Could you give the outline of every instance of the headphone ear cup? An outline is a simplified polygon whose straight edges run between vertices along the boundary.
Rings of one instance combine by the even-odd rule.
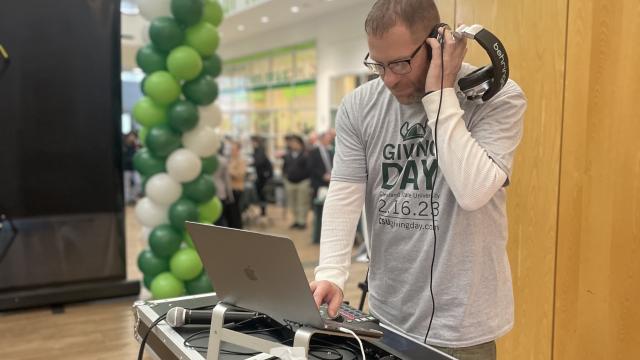
[[[460,90],[464,92],[477,86],[487,81],[492,81],[493,69],[493,65],[488,65],[477,69],[471,72],[459,80],[458,83]]]

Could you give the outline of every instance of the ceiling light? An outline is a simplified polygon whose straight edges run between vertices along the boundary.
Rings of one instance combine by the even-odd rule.
[[[243,31],[245,30],[245,26],[241,24],[242,25],[238,25],[237,28],[238,31]]]
[[[269,18],[268,16],[262,16],[261,18],[261,22],[264,23],[268,23],[270,19]]]
[[[301,9],[297,6],[292,6],[290,9],[292,13],[298,13],[300,10]]]

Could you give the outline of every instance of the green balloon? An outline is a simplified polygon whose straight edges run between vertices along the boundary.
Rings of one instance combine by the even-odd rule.
[[[137,262],[140,270],[147,276],[153,277],[161,273],[169,270],[169,261],[161,258],[157,256],[149,249],[145,249],[139,254]]]
[[[191,237],[188,232],[184,232],[183,239],[184,242],[188,247],[195,248],[193,241]]]
[[[218,197],[214,197],[211,201],[201,205],[198,207],[199,215],[199,219],[201,223],[213,223],[218,220],[222,213],[223,206]]]
[[[144,82],[144,93],[152,99],[156,103],[160,105],[168,105],[170,104],[179,98],[181,90],[178,81],[169,72],[163,71],[157,71],[147,77]]]
[[[151,285],[152,281],[154,278],[154,276],[143,275],[143,283],[146,288],[150,290],[151,289]]]
[[[220,25],[223,19],[223,10],[221,6],[217,0],[204,0],[204,6],[202,19],[216,27]]]
[[[197,176],[197,178],[190,182],[183,184],[183,195],[193,201],[197,203],[204,203],[210,201],[216,193],[216,188],[214,183],[208,176],[204,175]]]
[[[203,5],[202,0],[171,0],[171,11],[173,15],[177,21],[187,26],[193,25],[200,21],[202,17],[203,11]]]
[[[211,281],[204,271],[194,279],[189,281],[185,282],[185,285],[187,293],[192,295],[195,294],[209,293],[214,291]]]
[[[199,216],[198,209],[195,203],[188,199],[183,198],[177,201],[170,207],[169,212],[169,216],[170,222],[176,229],[185,230],[185,221],[198,221]]]
[[[142,148],[136,152],[133,158],[133,163],[134,169],[140,173],[144,177],[149,177],[158,173],[164,172],[166,171],[164,159],[155,157],[147,148]]]
[[[143,94],[144,94],[144,88],[146,81],[146,80],[148,76],[145,76],[140,83],[140,89]]]
[[[184,94],[187,99],[200,106],[208,105],[214,102],[218,95],[218,87],[216,82],[210,77],[206,75],[202,75],[197,78],[184,84],[182,88]]]
[[[202,21],[186,29],[185,36],[186,44],[194,48],[198,53],[204,57],[207,57],[213,55],[219,44],[219,36],[217,28],[207,22]]]
[[[165,123],[167,121],[166,110],[164,107],[160,106],[153,102],[150,98],[145,96],[136,102],[133,109],[132,114],[134,118],[138,123],[144,127],[151,127]]]
[[[197,125],[199,117],[197,107],[192,103],[188,101],[178,101],[169,108],[168,112],[169,124],[173,129],[177,131],[184,132],[193,129]]]
[[[163,224],[154,228],[149,237],[149,245],[154,254],[162,258],[170,258],[175,252],[179,250],[182,240],[182,234],[171,226],[167,224]]]
[[[203,265],[195,249],[186,247],[181,249],[172,256],[170,262],[170,270],[178,279],[186,281],[195,279],[202,271]]]
[[[207,174],[211,174],[215,173],[219,165],[219,163],[218,159],[216,155],[212,155],[212,156],[205,158],[201,158],[202,164],[202,173]]]
[[[181,45],[184,39],[184,34],[179,25],[172,17],[157,17],[151,21],[151,24],[149,30],[149,36],[155,48],[161,51],[167,52],[180,45]]]
[[[197,52],[192,48],[188,46],[179,46],[171,51],[171,52],[167,58],[167,67],[170,73],[176,78],[180,80],[191,80],[197,77],[203,69],[203,62],[198,52]]]
[[[151,283],[151,292],[155,300],[156,299],[161,299],[172,298],[181,296],[185,295],[186,291],[185,287],[183,282],[177,278],[170,272],[163,272],[155,277]]]
[[[222,68],[222,61],[218,55],[214,53],[211,57],[205,58],[203,60],[203,73],[213,78],[217,77],[221,74]]]
[[[149,74],[158,71],[166,70],[166,56],[161,52],[155,48],[152,44],[148,44],[138,50],[136,57],[136,61],[138,65],[145,73]]]
[[[166,124],[161,124],[150,129],[145,142],[146,145],[155,157],[165,157],[181,146],[181,137]]]

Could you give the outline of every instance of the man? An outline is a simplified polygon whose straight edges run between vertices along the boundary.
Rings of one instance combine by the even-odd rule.
[[[462,63],[467,48],[466,39],[455,39],[450,31],[439,28],[445,45],[427,36],[440,19],[433,0],[377,0],[365,21],[369,50],[366,61],[381,77],[358,88],[344,99],[336,117],[337,139],[331,183],[325,204],[319,265],[316,269],[316,280],[310,284],[316,303],[329,303],[329,315],[335,315],[343,298],[342,290],[348,275],[352,241],[361,208],[364,203],[370,237],[369,306],[371,313],[383,322],[414,339],[434,346],[461,359],[495,359],[495,341],[513,327],[513,299],[509,266],[506,250],[507,228],[505,187],[509,182],[514,152],[521,137],[526,100],[520,88],[510,79],[500,92],[483,105],[468,101],[458,92],[457,79],[472,71],[473,67]],[[436,145],[433,134],[438,117]],[[433,58],[428,60],[428,48]]]
[[[284,180],[288,207],[290,208],[294,221],[290,228],[302,230],[306,229],[306,225],[308,214],[310,207],[310,184],[308,168],[308,157],[306,147],[303,139],[299,136],[294,134],[287,137],[288,148],[289,150],[284,157],[283,170]]]
[[[319,187],[328,187],[330,179],[333,161],[333,155],[329,149],[332,141],[332,137],[328,131],[319,135],[317,139],[316,145],[309,153],[309,157],[308,161],[311,184],[313,191],[313,198],[316,199]]]

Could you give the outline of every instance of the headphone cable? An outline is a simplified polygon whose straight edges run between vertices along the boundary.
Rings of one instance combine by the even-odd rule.
[[[432,220],[432,229],[434,237],[433,251],[430,269],[430,277],[429,286],[432,302],[432,310],[426,334],[424,340],[425,345],[430,331],[435,313],[435,299],[433,291],[433,274],[435,261],[437,241],[437,235],[435,219],[433,192],[434,190],[437,178],[439,165],[438,156],[437,133],[438,122],[442,104],[444,85],[444,30],[443,32],[443,38],[441,41],[441,82],[439,102],[434,128],[434,141],[436,164],[437,165],[434,172],[433,183],[431,189],[430,200]]]

